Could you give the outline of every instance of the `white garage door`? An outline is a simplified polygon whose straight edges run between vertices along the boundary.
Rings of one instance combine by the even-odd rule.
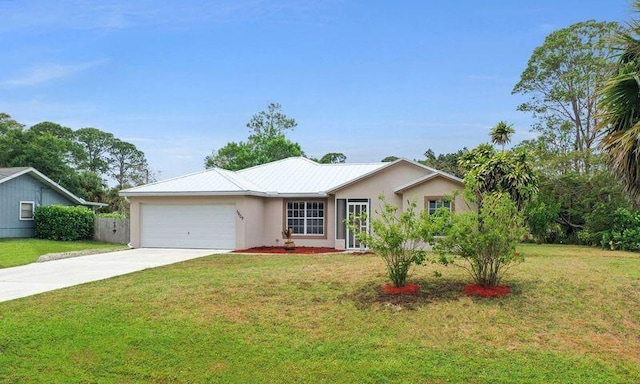
[[[235,249],[235,243],[236,210],[234,205],[211,204],[207,205],[169,205],[141,204],[141,243],[143,247],[176,248],[199,248],[222,249]]]

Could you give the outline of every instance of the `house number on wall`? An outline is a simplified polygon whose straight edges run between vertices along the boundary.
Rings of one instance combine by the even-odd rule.
[[[244,218],[242,214],[241,214],[239,210],[236,210],[236,212],[238,216],[240,219],[240,220],[244,220]]]

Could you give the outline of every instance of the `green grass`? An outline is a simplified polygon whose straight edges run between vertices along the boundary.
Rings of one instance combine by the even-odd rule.
[[[50,253],[56,253],[94,249],[118,249],[124,247],[120,245],[109,244],[95,241],[56,241],[28,238],[24,239],[0,239],[0,268],[4,268],[27,264],[34,262],[41,256]]]
[[[503,282],[514,289],[510,296],[497,299],[470,298],[460,293],[468,278],[460,268],[436,266],[416,267],[410,280],[421,284],[423,291],[415,297],[385,297],[380,291],[385,279],[382,261],[373,255],[217,255],[0,304],[0,383],[320,383],[640,383],[640,255],[581,247],[522,245],[527,261],[511,270]],[[443,277],[433,277],[436,269]]]

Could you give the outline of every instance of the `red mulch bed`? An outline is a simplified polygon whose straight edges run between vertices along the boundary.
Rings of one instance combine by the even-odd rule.
[[[468,295],[472,295],[484,297],[496,297],[506,295],[510,293],[511,291],[509,287],[504,285],[501,285],[493,287],[487,287],[477,284],[471,284],[464,287],[464,293]]]
[[[405,294],[414,294],[418,293],[419,289],[419,286],[415,284],[407,283],[405,286],[401,287],[396,287],[390,284],[383,285],[383,289],[384,293],[392,295]]]
[[[280,247],[274,246],[263,246],[261,247],[257,247],[241,250],[236,250],[232,252],[237,253],[248,253],[271,254],[314,254],[331,253],[344,252],[335,248],[321,247],[310,247],[296,246],[294,250],[290,251],[285,250],[281,245]]]

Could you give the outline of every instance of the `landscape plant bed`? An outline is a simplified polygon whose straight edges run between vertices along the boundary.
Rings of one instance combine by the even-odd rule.
[[[384,285],[383,290],[386,294],[394,295],[403,294],[415,294],[419,292],[419,286],[416,284],[408,283],[401,287],[396,287],[390,284]]]
[[[265,246],[261,247],[255,247],[247,249],[233,251],[236,253],[244,253],[267,254],[314,254],[333,253],[344,252],[335,248],[323,247],[304,247],[296,246],[293,251],[284,250],[286,249],[282,246],[277,247],[275,246]]]
[[[464,293],[468,295],[478,296],[485,297],[494,297],[503,296],[509,294],[511,291],[509,287],[505,285],[500,285],[493,287],[489,287],[478,284],[469,284],[464,287]]]

